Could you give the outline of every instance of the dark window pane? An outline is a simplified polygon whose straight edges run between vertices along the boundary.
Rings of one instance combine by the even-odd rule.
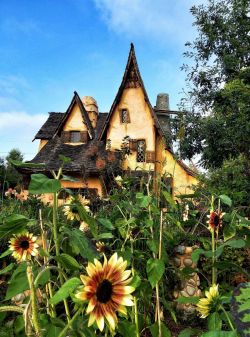
[[[138,140],[137,143],[137,162],[145,162],[145,146],[146,148],[145,140]]]
[[[72,143],[76,143],[81,141],[81,136],[80,131],[71,131],[70,134],[70,142]]]

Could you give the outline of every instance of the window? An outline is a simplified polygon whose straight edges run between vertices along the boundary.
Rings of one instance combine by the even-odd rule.
[[[70,142],[72,143],[76,143],[81,142],[81,135],[80,131],[71,131],[70,134]]]
[[[146,144],[145,140],[138,140],[137,143],[137,162],[145,162],[145,152]]]
[[[120,112],[120,119],[121,123],[125,124],[126,123],[130,123],[130,120],[129,113],[127,109],[121,109]]]

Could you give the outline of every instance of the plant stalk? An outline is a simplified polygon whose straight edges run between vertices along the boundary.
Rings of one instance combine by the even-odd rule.
[[[223,305],[220,305],[220,307],[225,315],[229,324],[230,327],[232,331],[235,331],[235,329],[229,316],[227,312],[224,308]]]
[[[137,298],[134,295],[133,297],[134,303],[134,317],[136,329],[136,337],[140,337],[139,330],[138,312]],[[134,260],[132,258],[132,267],[131,265],[132,276],[136,275],[135,274],[134,264]],[[133,240],[131,240],[131,249],[132,257],[134,252],[133,244]]]
[[[0,306],[0,312],[5,312],[9,311],[12,312],[16,312],[22,314],[24,313],[24,309],[20,307],[16,306]]]
[[[72,325],[73,323],[76,319],[80,313],[81,311],[81,309],[78,309],[78,310],[74,315],[69,321],[68,323],[61,332],[58,337],[64,337],[68,330]]]
[[[215,257],[215,239],[214,230],[212,230],[212,285],[216,284],[217,278],[216,274],[215,261],[216,260]]]
[[[56,252],[56,256],[59,256],[60,252],[59,242],[58,237],[57,218],[58,200],[58,196],[56,192],[53,195],[53,232],[55,248]],[[64,300],[64,304],[65,310],[67,317],[68,323],[70,320],[70,312],[67,300]],[[59,278],[60,284],[62,287],[63,283],[63,277],[61,272],[59,269]],[[57,262],[58,268],[61,269],[61,266],[59,262]]]
[[[27,264],[27,276],[29,284],[30,290],[31,305],[32,313],[32,321],[36,334],[38,337],[42,336],[42,333],[39,320],[38,314],[38,310],[36,298],[36,289],[34,285],[34,281],[32,267],[30,264]]]

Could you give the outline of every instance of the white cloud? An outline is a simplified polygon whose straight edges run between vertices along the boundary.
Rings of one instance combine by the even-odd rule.
[[[37,132],[43,124],[48,116],[44,114],[31,115],[26,112],[14,111],[8,112],[0,112],[0,157],[6,156],[9,151],[13,148],[18,148],[24,155],[26,160],[32,159],[37,151],[38,144],[35,142],[32,143],[33,138]]]
[[[134,0],[130,1],[124,0],[94,0],[96,5],[108,27],[113,31],[120,34],[126,34],[130,37],[143,37],[154,38],[163,43],[164,44],[168,44],[170,42],[176,43],[180,42],[183,43],[194,36],[194,30],[192,27],[192,18],[189,12],[190,7],[195,3],[198,3],[198,0]]]

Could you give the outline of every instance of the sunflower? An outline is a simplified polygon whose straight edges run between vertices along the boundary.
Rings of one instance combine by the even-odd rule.
[[[109,324],[111,330],[114,330],[118,320],[117,318],[116,311],[126,315],[126,306],[133,306],[133,298],[131,294],[136,288],[127,285],[131,282],[132,278],[129,278],[132,270],[125,270],[127,265],[127,261],[125,261],[115,253],[108,261],[104,254],[104,263],[102,264],[97,260],[95,258],[94,263],[88,263],[86,270],[88,275],[80,276],[84,285],[83,289],[76,294],[77,298],[83,301],[88,301],[88,306],[86,312],[89,316],[88,326],[90,326],[96,321],[98,327],[102,332],[104,328],[104,319],[106,319]]]
[[[74,221],[75,220],[80,221],[80,217],[77,205],[78,202],[78,204],[80,203],[85,209],[88,213],[90,211],[89,206],[86,206],[89,204],[89,200],[85,199],[86,198],[80,195],[75,196],[77,197],[70,196],[67,201],[67,205],[64,206],[63,211],[68,220]]]
[[[210,215],[208,215],[209,220],[207,222],[211,231],[218,231],[221,226],[222,228],[222,218],[225,213],[223,213],[219,211],[210,211]]]
[[[197,306],[197,310],[200,314],[202,319],[203,318],[206,318],[210,313],[214,312],[218,309],[220,297],[219,295],[218,286],[218,285],[213,284],[209,289],[209,291],[205,291],[205,298],[201,298],[198,303]]]
[[[9,244],[10,242],[9,249],[14,252],[12,254],[15,259],[19,262],[29,260],[31,259],[31,256],[37,256],[38,254],[38,250],[36,249],[40,246],[37,243],[37,238],[35,235],[34,237],[32,233],[24,232],[26,233],[21,233],[14,235],[14,237],[10,239]]]

